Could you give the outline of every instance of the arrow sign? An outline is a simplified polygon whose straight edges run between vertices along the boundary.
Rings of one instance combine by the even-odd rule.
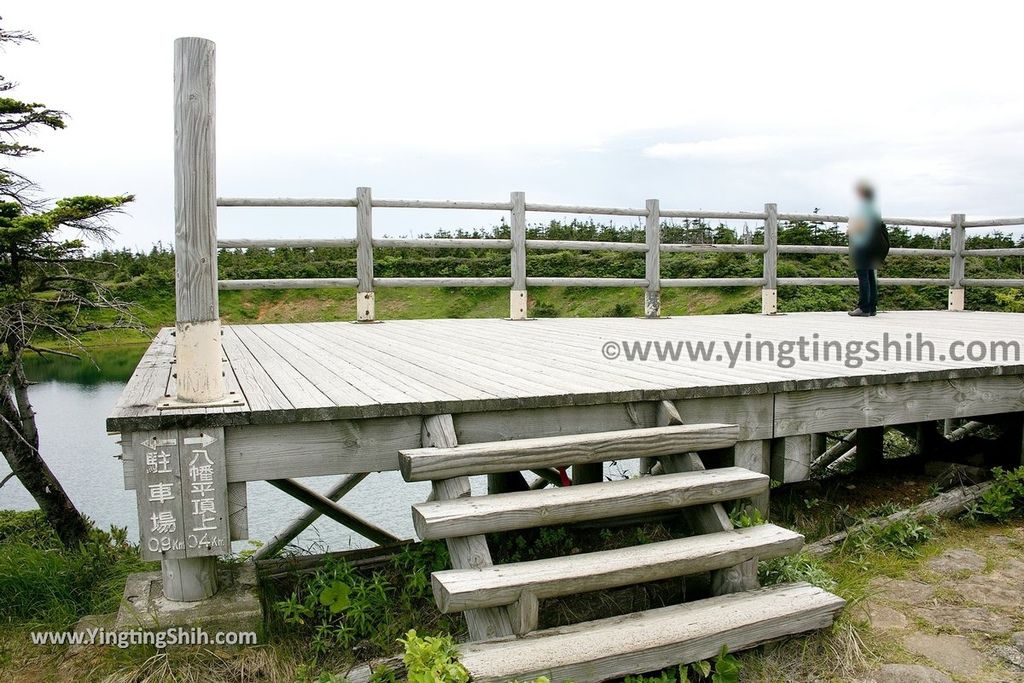
[[[161,447],[166,446],[177,446],[177,439],[172,438],[170,439],[157,439],[156,437],[152,437],[140,444],[150,450],[156,450]]]
[[[185,437],[182,442],[187,446],[200,445],[204,448],[208,447],[212,443],[216,442],[217,438],[203,432],[199,437]]]

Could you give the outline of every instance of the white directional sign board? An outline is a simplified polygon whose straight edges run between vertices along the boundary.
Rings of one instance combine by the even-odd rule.
[[[227,554],[230,549],[228,517],[227,483],[224,453],[223,428],[199,430],[173,430],[154,432],[139,432],[131,435],[140,529],[142,555],[144,559],[178,559]]]

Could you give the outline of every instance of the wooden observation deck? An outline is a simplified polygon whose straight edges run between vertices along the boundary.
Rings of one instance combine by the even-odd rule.
[[[381,544],[397,538],[336,502],[371,472],[399,469],[407,481],[433,481],[433,495],[411,511],[420,538],[446,539],[454,567],[432,577],[439,609],[465,612],[473,644],[463,648],[463,662],[478,681],[545,676],[582,683],[683,663],[828,625],[844,602],[806,584],[758,588],[755,562],[797,551],[803,537],[773,525],[734,530],[725,505],[744,500],[766,511],[770,478],[783,483],[805,480],[828,432],[853,429],[857,466],[869,467],[881,459],[884,427],[918,424],[925,434],[936,420],[988,416],[1019,426],[1024,409],[1024,314],[964,311],[964,288],[1022,286],[1024,281],[965,279],[964,258],[1024,255],[1024,249],[966,249],[966,228],[1024,224],[1024,218],[967,221],[961,213],[944,220],[886,218],[887,223],[950,230],[950,249],[895,249],[896,255],[949,257],[949,278],[883,279],[880,284],[948,286],[949,311],[885,311],[872,318],[850,318],[844,313],[777,314],[778,287],[852,284],[845,278],[777,278],[778,255],[843,251],[838,247],[778,244],[778,221],[842,221],[846,217],[779,213],[773,203],[754,213],[663,210],[655,199],[640,209],[527,203],[520,191],[501,202],[382,200],[360,187],[353,199],[217,199],[214,180],[213,43],[186,37],[175,48],[177,326],[158,333],[106,424],[122,437],[126,486],[137,491],[143,556],[163,561],[163,593],[171,600],[202,600],[217,591],[216,556],[230,552],[230,541],[247,537],[246,481],[266,480],[312,508],[259,551],[272,555],[321,513]],[[679,509],[693,535],[662,544],[494,567],[487,547],[486,533]],[[537,632],[538,600],[708,571],[714,597],[658,610]],[[218,289],[353,287],[359,322],[220,326]],[[510,288],[510,319],[376,321],[374,289],[395,286],[497,286]],[[217,239],[216,207],[354,207],[358,223],[354,239]],[[320,247],[354,248],[357,277],[279,280],[218,281],[217,249]],[[374,207],[508,211],[510,239],[377,239],[371,230]],[[378,246],[441,249],[501,249],[511,254],[508,278],[376,278],[372,254]],[[641,287],[645,318],[529,319],[527,287],[564,286]],[[644,254],[645,277],[639,279],[527,277],[526,250],[628,250]],[[527,240],[527,211],[634,217],[645,222],[645,243]],[[661,287],[761,287],[762,314],[661,317]],[[756,278],[663,279],[661,252],[761,254],[764,274]],[[663,244],[662,220],[677,218],[762,221],[760,244]],[[603,461],[640,457],[640,479],[602,482]],[[295,481],[296,477],[342,475],[337,484],[321,494]],[[488,475],[488,496],[470,496],[470,475]],[[572,485],[566,487],[555,467],[572,467]]]

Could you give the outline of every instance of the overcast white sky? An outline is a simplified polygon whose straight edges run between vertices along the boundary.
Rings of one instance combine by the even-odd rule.
[[[197,34],[218,45],[218,189],[221,196],[353,196],[356,185],[369,185],[379,197],[499,200],[520,189],[533,201],[638,206],[656,196],[666,208],[753,210],[772,200],[784,211],[848,211],[851,185],[859,176],[876,180],[884,214],[930,216],[1024,215],[1024,86],[1020,36],[1024,7],[1016,3],[730,2],[468,2],[109,2],[15,0],[3,8],[4,26],[32,30],[40,43],[7,50],[0,72],[21,84],[15,95],[70,112],[68,130],[38,136],[45,154],[15,163],[51,195],[135,193],[129,216],[117,218],[121,245],[142,247],[172,239],[172,39]],[[321,236],[353,234],[354,210],[220,209],[221,236]],[[375,211],[377,233],[414,234],[448,225],[496,223],[498,214]]]

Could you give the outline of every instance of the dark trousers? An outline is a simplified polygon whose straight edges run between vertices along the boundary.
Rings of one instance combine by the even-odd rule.
[[[863,312],[871,313],[877,311],[878,296],[877,271],[871,268],[857,268],[856,272],[858,283],[859,297],[858,306]]]

